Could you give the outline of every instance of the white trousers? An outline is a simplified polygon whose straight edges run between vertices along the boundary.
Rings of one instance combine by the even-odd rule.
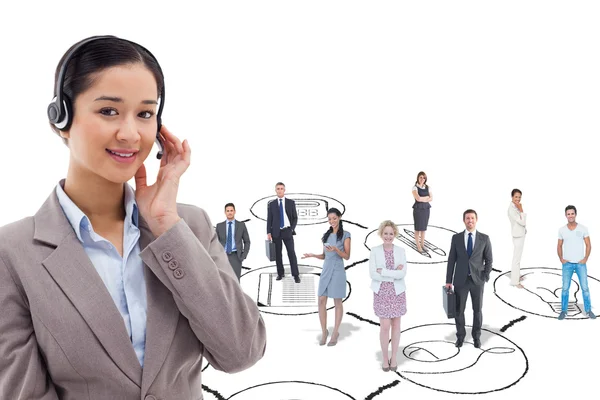
[[[520,263],[523,251],[525,239],[525,235],[521,237],[513,237],[513,242],[514,248],[512,264],[511,273],[511,285],[517,286],[520,282]]]

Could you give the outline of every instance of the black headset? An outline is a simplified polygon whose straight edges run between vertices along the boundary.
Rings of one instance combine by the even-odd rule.
[[[115,36],[107,35],[102,36],[94,36],[83,40],[79,44],[72,48],[65,58],[60,70],[56,87],[55,97],[48,106],[47,110],[47,114],[50,121],[56,128],[62,131],[68,130],[72,122],[73,115],[71,101],[63,91],[64,81],[68,65],[74,54],[81,48],[88,43],[97,40],[110,38],[115,39]],[[162,124],[161,119],[162,112],[164,105],[165,93],[164,76],[158,62],[151,52],[142,46],[134,42],[124,39],[116,38],[140,47],[148,53],[153,58],[157,65],[163,80],[160,96],[160,102],[157,114],[157,125],[156,142],[159,148],[157,158],[161,159],[164,152],[164,146],[160,136],[160,132]]]

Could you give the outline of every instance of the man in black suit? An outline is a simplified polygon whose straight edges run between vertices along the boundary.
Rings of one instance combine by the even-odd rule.
[[[217,236],[220,242],[223,246],[228,256],[229,261],[239,281],[241,276],[242,262],[247,256],[249,252],[251,242],[250,241],[248,232],[244,222],[235,220],[235,207],[233,203],[227,203],[225,207],[226,220],[217,224],[216,229]]]
[[[277,182],[276,187],[277,199],[268,203],[267,226],[267,232],[268,240],[274,241],[276,250],[277,280],[282,280],[284,276],[284,272],[282,256],[282,244],[285,244],[290,264],[292,274],[296,283],[300,283],[299,272],[297,262],[297,258],[295,253],[293,235],[295,235],[295,229],[298,219],[295,203],[294,201],[285,197],[285,185],[281,182]]]
[[[470,292],[473,311],[473,317],[472,336],[474,340],[474,347],[480,348],[481,344],[480,340],[482,323],[482,307],[484,284],[489,280],[493,262],[491,242],[488,235],[476,231],[477,213],[470,208],[463,213],[463,220],[466,227],[465,231],[453,235],[448,260],[447,268],[446,287],[451,289],[453,280],[456,297],[456,313],[455,320],[457,332],[456,347],[462,347],[466,334],[464,313],[467,299]]]

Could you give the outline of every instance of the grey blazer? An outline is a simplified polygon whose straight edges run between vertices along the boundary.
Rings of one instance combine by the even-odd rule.
[[[146,343],[144,367],[140,366],[119,311],[65,216],[54,191],[35,215],[0,228],[0,399],[52,400],[141,400],[202,400],[201,373],[203,356],[215,369],[231,373],[247,369],[263,357],[266,346],[265,326],[256,304],[242,290],[205,211],[190,205],[177,205],[182,219],[171,229],[156,239],[141,216],[139,220],[141,257],[144,263],[148,302]]]
[[[492,267],[493,260],[491,243],[488,235],[478,231],[477,230],[474,248],[470,259],[466,250],[464,240],[464,231],[455,234],[452,238],[450,252],[448,256],[446,283],[452,283],[456,286],[460,286],[466,283],[468,275],[468,266],[470,266],[472,278],[475,284],[482,285],[489,280]]]
[[[237,255],[240,261],[243,261],[247,257],[251,244],[248,232],[244,222],[239,221],[235,220],[235,243],[237,251]],[[217,224],[216,227],[217,236],[220,242],[224,248],[226,247],[227,233],[226,221]]]

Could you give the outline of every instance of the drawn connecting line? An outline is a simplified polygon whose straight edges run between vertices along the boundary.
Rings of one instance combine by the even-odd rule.
[[[500,330],[501,332],[505,332],[508,328],[512,327],[516,323],[520,322],[526,319],[528,317],[524,316],[520,316],[522,317],[515,319],[511,321],[507,324],[503,326]]]

